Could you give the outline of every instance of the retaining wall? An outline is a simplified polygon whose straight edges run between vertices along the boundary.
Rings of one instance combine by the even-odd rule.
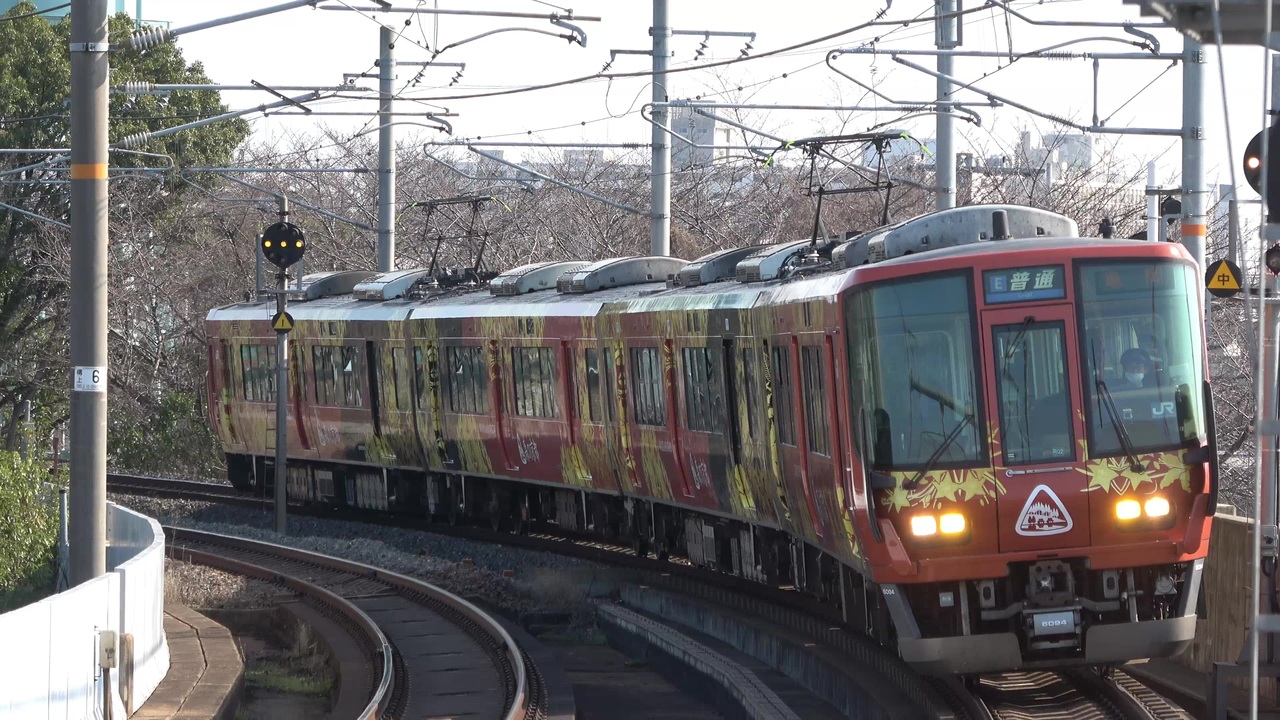
[[[169,653],[163,629],[164,579],[164,535],[158,522],[125,508],[108,503],[107,524],[107,574],[23,608],[0,615],[0,635],[5,645],[0,654],[0,720],[77,720],[103,717],[103,673],[98,664],[100,630],[114,630],[123,641],[118,642],[117,667],[110,671],[112,718],[123,718],[144,703],[168,671]]]

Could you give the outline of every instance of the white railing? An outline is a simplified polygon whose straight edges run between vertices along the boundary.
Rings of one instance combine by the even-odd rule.
[[[164,535],[158,522],[122,507],[109,503],[107,518],[107,574],[44,600],[0,616],[0,638],[4,638],[4,650],[0,652],[0,720],[84,719],[103,718],[103,671],[99,667],[99,631],[110,630],[132,641],[132,653],[127,641],[117,641],[116,667],[108,672],[112,702],[111,717],[121,719],[142,705],[167,673],[170,655],[163,629],[164,585]]]

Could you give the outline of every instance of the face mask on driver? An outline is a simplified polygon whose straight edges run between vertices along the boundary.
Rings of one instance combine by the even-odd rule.
[[[1135,385],[1141,384],[1145,376],[1144,372],[1126,372],[1125,377],[1129,382]]]

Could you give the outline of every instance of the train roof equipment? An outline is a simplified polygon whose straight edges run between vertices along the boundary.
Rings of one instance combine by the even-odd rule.
[[[687,261],[677,258],[661,256],[627,257],[602,260],[563,274],[557,281],[557,292],[564,294],[578,294],[594,292],[600,290],[656,282],[665,282],[687,265]]]
[[[910,254],[973,243],[1041,237],[1078,238],[1078,227],[1075,221],[1065,216],[1047,210],[1020,206],[995,204],[959,207],[932,213],[872,232],[848,244],[865,243],[866,262],[873,263]],[[861,256],[860,247],[848,247],[838,254],[848,268]],[[998,217],[1003,217],[1003,230],[996,227]]]
[[[351,294],[357,285],[379,274],[372,271],[331,271],[310,274],[303,277],[300,284],[299,299],[308,300]]]
[[[430,271],[425,269],[409,269],[389,272],[374,276],[360,282],[354,286],[352,293],[355,298],[361,300],[389,300],[405,297],[413,286],[424,278],[430,277]]]
[[[515,296],[556,287],[557,280],[564,274],[578,270],[591,264],[585,261],[551,261],[528,264],[503,272],[489,282],[490,293],[495,296]]]
[[[738,263],[735,274],[738,281],[744,283],[766,281],[780,278],[787,262],[812,244],[811,239],[806,239],[761,247]]]
[[[694,287],[735,278],[737,266],[741,261],[768,246],[755,245],[745,247],[724,249],[704,255],[690,262],[681,269],[674,279],[674,285],[678,287]]]

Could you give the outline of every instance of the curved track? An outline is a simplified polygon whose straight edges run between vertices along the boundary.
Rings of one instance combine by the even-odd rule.
[[[359,718],[463,717],[498,720],[521,720],[537,718],[545,697],[536,668],[501,625],[475,606],[439,588],[408,577],[332,557],[268,543],[182,529],[166,528],[173,555],[209,559],[228,569],[253,568],[256,575],[310,595],[324,597],[331,608],[348,607],[339,611],[348,623],[358,625],[367,638],[374,632],[381,645],[370,656],[374,664],[372,698]]]
[[[770,619],[820,640],[845,655],[852,664],[870,669],[905,693],[926,716],[943,720],[1021,720],[1025,718],[1100,718],[1106,720],[1185,720],[1190,717],[1150,688],[1119,670],[1104,676],[1086,670],[1008,673],[966,683],[956,678],[926,679],[914,674],[899,658],[883,651],[872,641],[839,628],[840,610],[805,596],[727,575],[703,571],[676,557],[664,562],[634,556],[630,548],[558,534],[538,533],[519,535],[463,526],[443,526],[384,514],[368,515],[356,511],[359,521],[385,523],[453,535],[484,542],[497,542],[629,567],[644,572],[647,582]],[[254,507],[271,507],[271,501],[240,492],[228,485],[111,474],[109,478],[113,491],[186,498]],[[290,505],[290,512],[333,517],[334,511]],[[536,667],[526,672],[534,689],[537,685]]]

